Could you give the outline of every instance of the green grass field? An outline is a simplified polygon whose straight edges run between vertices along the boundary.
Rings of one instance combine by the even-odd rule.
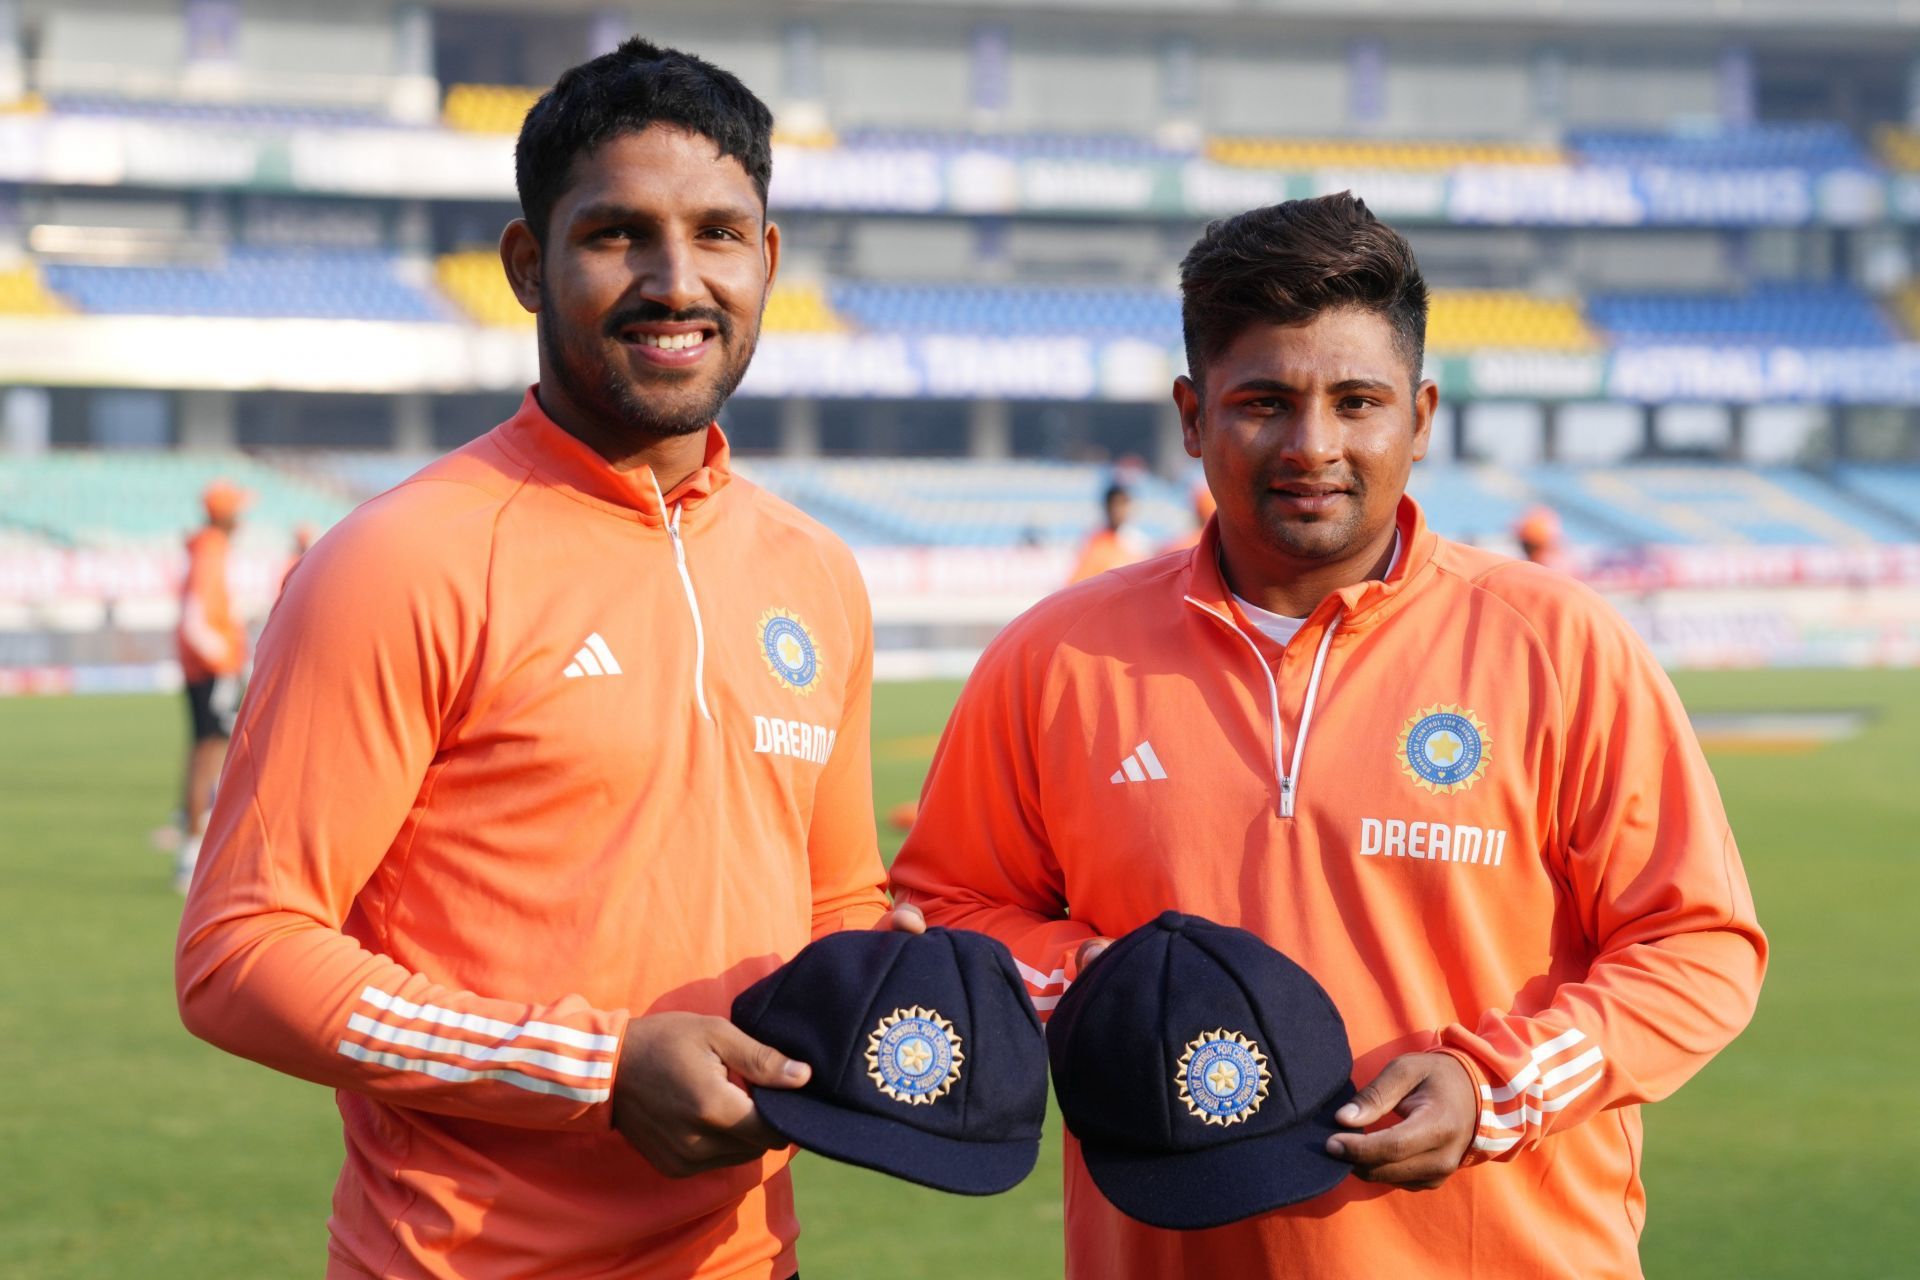
[[[169,888],[170,863],[147,849],[147,832],[172,810],[184,713],[173,698],[0,700],[0,1073],[0,1274],[10,1278],[257,1277],[319,1274],[328,1196],[341,1148],[329,1094],[213,1051],[178,1027],[171,991],[170,950],[180,904]],[[1913,976],[1920,902],[1920,672],[1792,673],[1691,675],[1680,687],[1695,710],[1870,709],[1875,719],[1859,736],[1799,754],[1716,753],[1715,764],[1775,955],[1758,1017],[1748,1033],[1679,1095],[1648,1111],[1646,1268],[1652,1276],[1902,1277],[1920,1274],[1920,1097],[1900,1073],[1920,1049],[1920,987]],[[1058,1141],[1050,1141],[1039,1171],[1012,1194],[982,1201],[945,1196],[807,1156],[796,1166],[809,1277],[889,1277],[938,1257],[941,1274],[999,1278],[1059,1276]],[[913,795],[955,690],[953,684],[883,686],[876,705],[876,778],[880,812]]]

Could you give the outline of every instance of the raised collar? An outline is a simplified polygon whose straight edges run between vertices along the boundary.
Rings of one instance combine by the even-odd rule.
[[[1389,613],[1411,585],[1426,572],[1435,550],[1436,538],[1426,525],[1421,510],[1411,496],[1403,495],[1395,517],[1403,551],[1385,579],[1372,579],[1338,589],[1323,599],[1308,616],[1309,623],[1333,608],[1340,610],[1342,631],[1361,629]],[[1218,516],[1208,522],[1189,562],[1186,597],[1226,620],[1238,617],[1219,565]]]
[[[648,524],[663,525],[671,508],[678,507],[691,514],[731,480],[729,443],[717,423],[708,426],[703,464],[669,492],[660,492],[650,466],[619,472],[593,449],[554,423],[539,404],[534,388],[529,387],[517,412],[495,434],[502,447],[553,485],[586,504],[636,517]]]

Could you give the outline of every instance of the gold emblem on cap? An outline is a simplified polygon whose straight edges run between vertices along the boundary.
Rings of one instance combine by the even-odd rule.
[[[961,1038],[951,1022],[929,1007],[909,1006],[883,1016],[870,1034],[865,1055],[868,1076],[885,1096],[910,1105],[929,1105],[950,1091],[959,1076],[964,1057]]]
[[[1267,1060],[1255,1041],[1236,1031],[1220,1028],[1202,1033],[1187,1044],[1175,1068],[1179,1097],[1191,1115],[1209,1125],[1231,1126],[1256,1113],[1269,1092]]]

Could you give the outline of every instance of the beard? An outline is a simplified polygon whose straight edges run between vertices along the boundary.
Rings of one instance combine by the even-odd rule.
[[[1348,482],[1353,489],[1340,510],[1325,516],[1304,518],[1263,511],[1260,526],[1263,540],[1269,548],[1300,562],[1333,559],[1348,554],[1368,537],[1364,484],[1356,478]]]
[[[730,316],[711,308],[694,308],[677,312],[653,303],[625,309],[610,316],[597,337],[579,329],[561,330],[552,319],[556,313],[542,283],[542,308],[537,317],[538,338],[550,372],[568,399],[612,432],[629,439],[660,439],[690,435],[708,428],[741,382],[757,345],[757,329],[735,345],[736,326]],[[657,390],[643,389],[625,373],[608,349],[625,327],[645,322],[703,322],[713,325],[720,358],[715,372],[702,383],[663,381]]]

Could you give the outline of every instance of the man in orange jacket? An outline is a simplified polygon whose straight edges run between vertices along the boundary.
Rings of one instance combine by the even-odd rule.
[[[227,480],[213,480],[201,493],[206,523],[187,540],[188,566],[182,585],[176,644],[189,708],[190,736],[184,779],[182,818],[184,828],[176,857],[175,887],[184,893],[190,883],[205,831],[213,792],[229,743],[240,696],[240,681],[246,658],[246,628],[232,607],[229,579],[231,537],[252,496]]]
[[[1123,485],[1115,481],[1103,493],[1103,523],[1085,541],[1068,580],[1071,585],[1116,568],[1137,562],[1149,554],[1140,536],[1129,524],[1134,498]]]
[[[1406,242],[1347,194],[1258,209],[1210,226],[1181,268],[1189,374],[1174,386],[1189,453],[1201,459],[1219,509],[1196,548],[1105,575],[1043,601],[999,636],[974,671],[940,745],[892,883],[934,922],[989,931],[1014,949],[1038,1008],[1048,1010],[1105,944],[1170,908],[1252,930],[1317,976],[1345,1017],[1360,1091],[1328,1147],[1358,1174],[1311,1201],[1209,1231],[1162,1231],[1125,1218],[1097,1192],[1070,1138],[1066,1158],[1067,1271],[1074,1277],[1617,1277],[1638,1275],[1640,1104],[1670,1094],[1748,1022],[1761,981],[1766,949],[1718,793],[1676,695],[1642,644],[1608,605],[1566,576],[1436,538],[1403,490],[1426,446],[1438,391],[1420,377],[1427,293]]]
[[[311,550],[270,618],[180,931],[176,982],[186,1025],[219,1046],[337,1090],[347,1148],[329,1223],[329,1277],[791,1277],[797,1232],[784,1142],[760,1121],[741,1083],[796,1088],[811,1068],[741,1034],[724,1017],[735,995],[821,934],[855,926],[919,927],[917,912],[887,908],[870,795],[871,613],[852,554],[820,525],[733,474],[715,415],[746,369],[779,259],[779,230],[766,219],[771,115],[736,78],[694,57],[636,40],[567,73],[527,116],[515,156],[524,217],[505,230],[502,261],[521,302],[539,318],[540,379],[511,420],[358,509]]]

